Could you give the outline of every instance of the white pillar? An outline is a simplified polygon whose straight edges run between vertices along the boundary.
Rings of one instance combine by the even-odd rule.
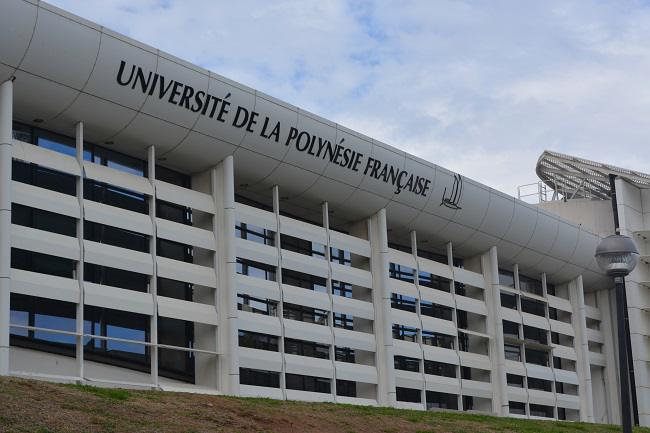
[[[152,257],[153,266],[153,270],[149,286],[149,291],[153,299],[153,311],[150,320],[150,360],[151,380],[154,387],[159,387],[158,363],[159,354],[158,347],[158,318],[157,295],[157,234],[156,211],[155,179],[156,155],[155,148],[153,145],[148,148],[147,159],[147,174],[154,193],[151,198],[149,204],[149,213],[152,224],[152,235],[150,239],[150,253]]]
[[[486,289],[485,296],[488,313],[487,321],[492,321],[491,326],[494,337],[491,341],[490,354],[491,361],[494,368],[492,375],[492,380],[494,395],[492,404],[494,412],[501,416],[509,416],[509,404],[507,388],[507,381],[505,363],[504,342],[499,283],[498,255],[496,247],[491,247],[489,251],[482,256],[482,267],[483,273],[486,283]],[[515,273],[518,269],[515,265]]]
[[[274,238],[277,255],[276,280],[279,289],[280,299],[278,306],[278,315],[280,322],[280,327],[281,333],[278,346],[282,361],[282,369],[280,373],[280,386],[284,399],[287,400],[286,385],[286,368],[285,343],[284,307],[284,299],[282,279],[282,260],[281,237],[280,204],[280,200],[279,185],[274,185],[272,192],[272,198],[273,210],[276,222],[275,239]]]
[[[77,179],[77,196],[80,212],[77,227],[77,238],[79,243],[80,253],[76,268],[76,274],[79,286],[79,299],[77,304],[76,319],[76,358],[77,376],[79,381],[83,381],[84,377],[84,284],[84,227],[83,186],[84,179],[83,174],[83,160],[84,128],[82,122],[78,122],[75,128],[76,155],[77,161],[81,169],[80,175]]]
[[[568,286],[570,299],[573,311],[572,319],[575,336],[574,344],[577,355],[576,369],[580,383],[579,387],[580,401],[580,420],[584,422],[594,422],[593,409],[593,398],[588,343],[584,297],[582,276],[578,276],[575,280],[571,281]]]
[[[607,406],[607,423],[612,424],[620,424],[621,420],[620,415],[620,393],[618,369],[618,355],[617,327],[613,318],[616,312],[612,310],[612,306],[615,305],[615,301],[610,302],[610,297],[615,297],[615,291],[610,289],[600,290],[596,293],[598,308],[601,314],[600,329],[603,336],[603,351],[606,361],[603,373],[606,398],[604,399]]]
[[[377,344],[376,361],[379,379],[377,394],[378,405],[394,406],[396,402],[396,386],[394,370],[394,355],[392,333],[391,302],[391,288],[389,282],[389,260],[386,215],[385,209],[381,209],[371,219],[371,229],[370,234],[372,255],[371,260],[371,270],[373,277],[373,301],[375,312],[375,332]]]
[[[328,323],[332,339],[329,352],[333,370],[333,376],[331,382],[331,393],[335,402],[337,398],[337,380],[335,336],[334,323],[334,315],[335,313],[333,304],[334,300],[332,290],[332,274],[330,240],[329,217],[329,207],[328,202],[323,202],[321,206],[322,214],[322,220],[326,235],[325,253],[325,257],[328,267],[328,273],[326,283],[326,288],[329,300],[329,318]]]
[[[11,274],[11,214],[12,144],[13,102],[13,81],[6,81],[0,85],[0,375],[7,375],[9,371],[9,341]]]
[[[216,224],[220,263],[221,277],[219,281],[217,306],[219,315],[218,345],[219,359],[219,380],[222,392],[229,395],[239,395],[238,327],[237,320],[238,315],[237,304],[237,294],[235,285],[236,273],[235,226],[234,171],[233,158],[230,154],[216,167],[213,186],[213,190],[216,194],[217,210],[217,217],[221,216]]]

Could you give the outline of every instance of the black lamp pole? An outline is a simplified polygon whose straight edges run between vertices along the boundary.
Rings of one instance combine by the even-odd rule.
[[[632,424],[630,404],[629,379],[628,370],[629,372],[626,342],[627,341],[625,329],[625,297],[624,290],[625,292],[624,276],[614,276],[615,283],[617,310],[618,347],[620,382],[621,414],[623,433],[632,433]]]

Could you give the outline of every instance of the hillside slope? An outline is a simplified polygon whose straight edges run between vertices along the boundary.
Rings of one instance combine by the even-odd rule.
[[[444,412],[422,412],[381,408],[372,408],[341,405],[223,397],[152,391],[138,391],[57,384],[3,377],[0,381],[0,432],[35,432],[39,433],[70,432],[171,432],[312,433],[396,433],[401,432],[416,433],[451,432],[455,433],[504,432],[556,433],[563,432],[591,432],[596,433],[621,431],[617,426],[593,425],[561,422],[531,421]],[[650,429],[638,429],[637,432],[650,433]]]

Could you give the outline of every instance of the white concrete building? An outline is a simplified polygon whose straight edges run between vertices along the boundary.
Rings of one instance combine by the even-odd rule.
[[[593,255],[601,235],[613,232],[605,200],[584,202],[585,206],[602,208],[602,216],[589,225],[590,212],[566,209],[577,201],[528,204],[368,137],[44,3],[36,0],[5,0],[0,8],[0,374],[106,385],[427,409],[436,407],[522,417],[536,417],[616,423],[620,418],[611,282],[598,271]],[[628,280],[628,297],[638,415],[641,424],[650,425],[648,363],[648,266],[644,263]],[[647,254],[646,190],[621,178],[617,181],[621,224]]]

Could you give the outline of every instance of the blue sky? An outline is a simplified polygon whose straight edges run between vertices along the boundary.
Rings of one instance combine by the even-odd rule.
[[[650,4],[642,1],[605,0],[559,1],[461,1],[457,0],[371,1],[281,0],[275,1],[157,0],[49,0],[53,4],[139,40],[453,170],[515,196],[517,185],[537,181],[534,169],[538,156],[546,148],[650,173]]]

